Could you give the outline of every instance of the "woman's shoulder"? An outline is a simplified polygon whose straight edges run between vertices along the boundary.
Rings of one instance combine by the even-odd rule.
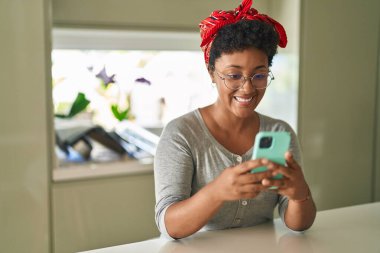
[[[164,128],[163,133],[164,134],[170,134],[168,135],[174,134],[178,135],[179,134],[183,134],[187,135],[190,133],[195,132],[199,132],[201,125],[199,119],[199,115],[198,109],[193,111],[192,111],[185,114],[169,121]]]
[[[191,126],[195,124],[198,124],[197,114],[197,110],[193,110],[193,111],[187,113],[171,120],[169,121],[165,127],[166,128],[182,128],[185,126]]]
[[[294,130],[292,128],[286,121],[268,116],[263,114],[258,113],[260,120],[260,131],[289,131],[294,132]]]

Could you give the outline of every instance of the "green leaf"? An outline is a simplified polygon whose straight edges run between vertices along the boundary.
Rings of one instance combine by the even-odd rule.
[[[123,111],[119,111],[118,105],[114,104],[115,105],[111,105],[111,110],[116,119],[119,119],[117,120],[121,121],[125,119],[128,119],[129,117],[129,112],[130,108],[127,108],[127,109]]]
[[[54,116],[58,118],[68,118],[68,116],[67,115],[59,114],[55,114]]]
[[[68,118],[72,118],[73,117],[77,114],[86,109],[86,108],[90,102],[90,101],[86,99],[85,94],[79,92],[74,102],[73,103],[69,113],[67,116]]]

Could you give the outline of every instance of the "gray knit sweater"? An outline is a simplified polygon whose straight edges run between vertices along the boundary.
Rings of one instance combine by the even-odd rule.
[[[253,147],[241,156],[231,153],[212,136],[205,124],[199,110],[195,110],[168,123],[162,134],[158,145],[154,163],[155,190],[156,198],[155,217],[156,223],[162,235],[171,238],[167,232],[164,221],[165,212],[170,205],[190,197],[207,184],[215,179],[226,168],[251,159]],[[288,201],[286,197],[281,196],[272,191],[262,192],[253,199],[244,199],[225,202],[211,220],[206,224],[202,230],[212,230],[253,226],[273,219],[273,211],[278,203],[280,216],[283,220]],[[260,124],[260,131],[287,131],[291,133],[291,143],[290,150],[293,154],[296,161],[302,166],[299,145],[296,135],[290,126],[283,121],[275,119],[259,114]]]

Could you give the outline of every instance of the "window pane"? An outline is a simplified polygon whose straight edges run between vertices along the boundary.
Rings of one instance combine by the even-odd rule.
[[[211,82],[203,60],[202,52],[186,51],[122,51],[78,50],[57,50],[53,50],[53,78],[54,82],[53,93],[55,113],[66,113],[79,91],[83,93],[90,102],[88,110],[93,116],[94,123],[99,124],[108,129],[113,128],[117,122],[111,110],[111,104],[118,104],[123,110],[130,105],[132,115],[136,123],[144,127],[157,127],[165,125],[170,120],[194,109],[212,103],[216,97],[216,90],[211,86]],[[96,77],[104,68],[107,76],[112,77],[114,82],[107,85],[100,78]]]
[[[203,52],[187,51],[122,51],[110,50],[106,51],[96,50],[69,50],[55,49],[53,53],[53,95],[55,112],[65,114],[80,91],[91,101],[87,110],[92,116],[94,123],[99,124],[108,129],[113,128],[118,121],[111,111],[111,105],[116,104],[122,109],[131,108],[131,116],[137,124],[143,127],[162,127],[172,119],[199,107],[212,103],[216,98],[217,94],[216,89],[211,86],[211,82],[203,60]],[[258,108],[259,112],[288,121],[296,130],[297,116],[298,72],[298,59],[295,55],[287,54],[279,54],[275,56],[272,69],[275,79],[267,89],[265,96]],[[101,79],[95,76],[104,68],[107,75],[113,77],[114,82],[105,86]],[[147,81],[139,83],[138,79]]]

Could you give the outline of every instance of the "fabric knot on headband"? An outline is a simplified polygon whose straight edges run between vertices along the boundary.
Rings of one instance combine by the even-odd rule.
[[[283,48],[287,46],[287,38],[285,30],[281,24],[275,20],[264,14],[260,14],[256,9],[250,8],[252,4],[252,0],[243,0],[241,4],[234,10],[225,11],[219,10],[213,11],[209,17],[205,19],[199,24],[202,41],[200,45],[203,51],[206,64],[208,64],[211,45],[217,33],[222,27],[226,25],[235,23],[241,20],[257,20],[265,22],[272,25],[276,31],[279,36],[279,46]]]

